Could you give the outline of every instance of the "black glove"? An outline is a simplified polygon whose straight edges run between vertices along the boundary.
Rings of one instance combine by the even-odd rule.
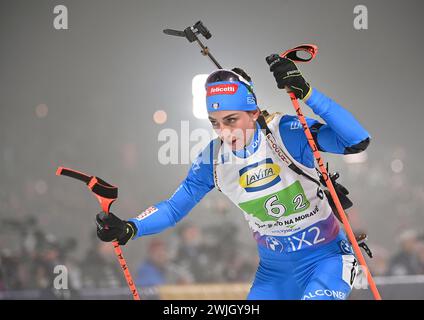
[[[274,54],[267,57],[266,60],[270,67],[270,71],[273,72],[275,78],[279,89],[283,89],[286,87],[295,94],[296,98],[300,99],[304,99],[310,93],[311,89],[310,85],[306,82],[301,73],[298,69],[294,62],[287,58],[283,58],[276,54]]]
[[[97,235],[99,239],[105,242],[118,241],[119,245],[124,245],[137,233],[137,229],[136,225],[132,222],[122,220],[116,216],[112,213],[107,214],[103,212],[101,212],[96,215]]]

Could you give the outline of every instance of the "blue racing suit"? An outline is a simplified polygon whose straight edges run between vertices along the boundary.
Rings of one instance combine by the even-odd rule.
[[[336,237],[329,242],[319,244],[296,252],[278,252],[278,250],[271,250],[257,239],[260,262],[248,299],[346,299],[350,292],[356,270],[356,261],[344,231],[336,231]],[[180,221],[207,193],[215,187],[213,171],[213,155],[214,141],[211,142],[193,163],[185,179],[169,199],[158,203],[146,210],[136,218],[129,220],[136,224],[138,230],[134,238],[158,233]],[[306,119],[320,151],[341,154],[347,154],[358,153],[366,149],[371,138],[369,134],[350,113],[334,101],[313,87],[312,94],[305,102],[325,123],[307,117]],[[310,168],[314,168],[314,157],[302,128],[296,116],[290,115],[285,115],[280,120],[279,127],[282,140],[291,156],[299,162]],[[250,145],[245,148],[249,152],[255,152],[255,148]],[[207,162],[203,160],[209,158]]]

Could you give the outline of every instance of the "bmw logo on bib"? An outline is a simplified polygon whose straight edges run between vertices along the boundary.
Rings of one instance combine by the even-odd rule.
[[[343,252],[347,254],[353,254],[353,250],[351,245],[348,241],[344,240],[341,240],[339,244],[340,247]]]
[[[284,248],[282,243],[274,237],[266,237],[266,242],[267,248],[272,249],[270,250],[276,251],[281,253],[283,251],[283,247]]]

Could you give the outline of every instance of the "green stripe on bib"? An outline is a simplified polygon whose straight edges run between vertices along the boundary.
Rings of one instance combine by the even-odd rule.
[[[252,200],[240,203],[239,206],[245,212],[252,215],[262,221],[277,221],[281,217],[299,213],[309,208],[310,207],[310,203],[306,197],[300,181],[297,181],[286,188],[278,192]]]

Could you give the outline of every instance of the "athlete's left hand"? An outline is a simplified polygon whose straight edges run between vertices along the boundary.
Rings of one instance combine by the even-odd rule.
[[[289,92],[293,92],[298,99],[304,99],[309,97],[311,91],[311,87],[308,82],[304,79],[301,73],[298,69],[294,62],[289,59],[280,57],[276,53],[267,57],[266,60],[270,66],[270,70],[273,74],[276,80],[278,88],[281,89],[285,88]]]

